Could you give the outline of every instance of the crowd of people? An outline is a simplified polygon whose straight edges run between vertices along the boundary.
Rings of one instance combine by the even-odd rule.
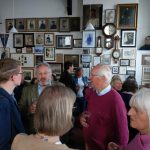
[[[64,71],[60,77],[59,81],[54,81],[52,69],[48,63],[42,62],[35,67],[36,75],[30,83],[26,83],[23,77],[23,72],[20,61],[8,58],[0,60],[0,150],[23,150],[27,149],[46,150],[50,149],[57,150],[67,150],[71,149],[90,150],[150,150],[150,103],[149,99],[150,95],[150,90],[148,85],[139,89],[135,77],[130,76],[123,82],[118,74],[112,77],[111,68],[107,65],[98,64],[91,69],[89,79],[84,74],[83,68],[74,68],[74,64],[71,62],[65,62],[64,67]]]

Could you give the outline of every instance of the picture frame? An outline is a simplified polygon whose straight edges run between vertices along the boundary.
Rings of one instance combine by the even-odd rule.
[[[90,63],[92,58],[91,59],[91,55],[89,55],[83,54],[85,55],[81,55],[81,63]]]
[[[64,60],[63,55],[62,53],[57,53],[56,56],[56,62],[59,63],[63,63],[63,58]]]
[[[26,47],[26,53],[33,53],[33,48],[31,47]]]
[[[26,26],[27,30],[26,28],[27,32],[35,32],[36,30],[36,18],[27,18],[26,21]]]
[[[135,67],[136,65],[136,60],[134,59],[130,59],[130,65],[131,67]]]
[[[122,75],[126,75],[126,73],[127,67],[123,66],[120,66],[119,69],[119,74]]]
[[[69,18],[70,20],[70,31],[80,31],[80,17],[71,17]]]
[[[40,54],[44,53],[44,47],[42,46],[35,46],[34,49],[34,53],[36,54]]]
[[[135,59],[136,58],[135,49],[123,49],[122,52],[122,58],[125,59]]]
[[[111,63],[111,55],[109,54],[105,54],[101,56],[101,64],[110,65]]]
[[[150,65],[150,55],[142,55],[142,63],[140,64],[145,65]]]
[[[79,67],[79,55],[75,54],[64,54],[64,63],[68,61],[72,62],[74,66],[75,67]]]
[[[94,56],[93,59],[93,66],[97,66],[96,65],[101,63],[101,57],[97,56]]]
[[[136,47],[136,30],[132,29],[122,29],[121,32],[121,37],[120,46],[123,47]]]
[[[54,61],[55,59],[55,48],[53,47],[45,47],[44,50],[44,60],[47,61]]]
[[[126,75],[127,75],[135,77],[136,71],[134,70],[126,70]]]
[[[59,63],[55,62],[51,63],[52,62],[48,62],[50,65],[52,70],[52,74],[53,73],[57,75],[61,75],[63,71],[63,63]]]
[[[0,47],[0,59],[3,59],[11,57],[10,56],[10,48],[6,48]]]
[[[45,33],[44,36],[44,45],[49,46],[54,46],[54,33]]]
[[[112,74],[119,74],[119,66],[112,66]]]
[[[45,32],[47,28],[47,18],[39,18],[35,21],[37,21],[36,24],[37,31],[40,31]]]
[[[92,24],[96,30],[98,30],[102,29],[102,23],[103,5],[101,4],[91,4],[89,5],[83,5],[83,29],[85,29],[88,22],[92,23]]]
[[[82,63],[82,67],[85,68],[90,68],[90,63]]]
[[[47,31],[52,32],[58,32],[59,30],[59,18],[47,18],[47,23],[48,21],[47,26]]]
[[[105,23],[111,23],[115,24],[116,22],[116,10],[114,9],[106,9],[105,12]]]
[[[33,47],[34,45],[34,33],[25,33],[24,36],[24,46],[27,47]]]
[[[72,49],[72,44],[73,46],[72,41],[72,35],[56,35],[56,49]]]
[[[138,4],[134,3],[135,4],[118,4],[117,7],[117,28],[120,29],[136,29],[137,27],[137,22],[138,8]]]
[[[83,54],[90,54],[90,49],[83,49]]]
[[[12,28],[15,23],[15,19],[6,19],[5,22],[5,29],[6,33],[10,33],[9,32]]]
[[[88,67],[84,68],[83,69],[83,76],[85,76],[89,78],[90,74],[90,68],[86,68]]]
[[[82,39],[73,39],[73,48],[82,48]]]
[[[150,67],[148,66],[143,66],[142,69],[142,80],[150,80]]]
[[[95,48],[96,44],[96,34],[94,30],[84,30],[83,32],[82,43],[82,47],[85,48]]]
[[[22,68],[24,75],[24,80],[28,82],[30,82],[34,76],[34,69],[32,68]]]
[[[24,34],[20,33],[14,33],[13,36],[13,47],[16,48],[23,48],[24,46]]]
[[[18,60],[21,62],[22,67],[34,67],[34,55],[33,54],[29,54],[23,53],[25,54],[17,54],[19,53],[15,54],[17,53],[11,53],[11,58]]]
[[[26,18],[16,18],[15,21],[16,21],[15,24],[17,30],[21,32],[25,32],[26,30]]]
[[[16,48],[16,53],[22,53],[22,48]]]
[[[68,17],[63,17],[59,18],[59,31],[62,32],[69,32],[70,30],[70,21]]]
[[[34,61],[35,65],[36,66],[44,61],[44,55],[42,54],[37,54],[39,55],[34,55],[35,63]]]
[[[128,59],[120,59],[120,66],[129,66],[130,62],[130,60]]]
[[[38,33],[35,33],[35,45],[44,45],[44,33],[40,32],[36,32]]]

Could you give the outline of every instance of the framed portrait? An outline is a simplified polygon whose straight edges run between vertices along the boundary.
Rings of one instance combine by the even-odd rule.
[[[72,54],[64,54],[64,63],[68,61],[72,62],[74,66],[75,67],[79,67],[79,55],[74,54],[70,55]]]
[[[142,69],[142,80],[150,80],[150,67],[148,66],[143,66]]]
[[[135,75],[136,71],[134,70],[126,70],[126,75],[132,76],[135,77]]]
[[[135,57],[136,53],[135,55],[135,49],[123,49],[122,52],[122,58],[125,59],[135,59],[136,55]]]
[[[3,59],[11,57],[10,56],[10,48],[6,48],[0,47],[0,59]]]
[[[54,33],[45,33],[44,36],[44,45],[50,46],[54,46]]]
[[[110,65],[111,63],[111,55],[109,54],[105,54],[101,56],[101,64],[103,64]]]
[[[72,49],[72,35],[56,35],[56,48],[59,49]]]
[[[120,66],[119,69],[119,74],[122,75],[126,75],[126,70],[128,69],[124,66]]]
[[[15,20],[13,19],[6,19],[5,22],[5,27],[6,33],[10,33],[9,32],[12,28],[15,22]]]
[[[120,66],[129,66],[130,62],[130,60],[128,59],[120,59]]]
[[[82,39],[73,39],[73,48],[82,48]]]
[[[59,30],[59,18],[47,18],[47,30],[51,32],[58,32]]]
[[[19,18],[15,19],[16,21],[16,25],[15,25],[17,30],[22,32],[26,31],[26,19],[24,18]]]
[[[121,32],[121,37],[120,46],[123,47],[136,47],[136,30],[130,29],[122,29]]]
[[[96,35],[95,31],[90,30],[87,30],[83,31],[82,43],[82,47],[85,48],[94,48],[96,45]]]
[[[84,63],[90,63],[91,61],[91,55],[89,55],[83,54],[85,55],[81,55],[81,62]]]
[[[46,31],[47,27],[47,19],[45,18],[39,18],[35,21],[37,21],[36,25],[37,27],[37,31]]]
[[[43,62],[44,60],[44,55],[40,54],[42,55],[34,55],[35,63],[35,65],[37,65]]]
[[[92,25],[93,25],[95,29],[100,30],[98,29],[102,29],[102,23],[103,5],[101,4],[93,4],[91,5],[83,5],[83,29],[85,29],[88,22],[92,23]]]
[[[23,69],[24,77],[25,81],[30,82],[32,79],[34,75],[34,69],[32,68],[21,68]]]
[[[130,65],[131,67],[135,67],[136,65],[136,60],[134,59],[130,59]]]
[[[44,47],[42,46],[36,46],[32,49],[34,49],[34,53],[41,53],[39,54],[44,53]]]
[[[53,47],[45,47],[44,50],[44,59],[47,61],[54,61],[55,59],[55,48]]]
[[[93,59],[93,66],[97,66],[96,65],[101,63],[101,58],[98,56],[94,56]]]
[[[34,67],[34,55],[32,54],[20,54],[12,53],[11,56],[11,58],[18,60],[21,62],[22,67]]]
[[[137,27],[137,22],[138,8],[138,4],[118,4],[117,7],[117,28],[124,29],[126,28],[131,29],[136,29]]]
[[[26,21],[27,32],[32,32],[36,31],[36,19],[34,18],[27,18]]]
[[[65,17],[61,17],[60,19],[59,17],[59,31],[62,32],[67,32],[68,31],[69,33],[70,29],[70,25],[69,18]]]
[[[150,55],[142,55],[142,63],[140,64],[145,65],[150,65]]]
[[[54,63],[48,62],[50,65],[52,69],[52,72],[57,75],[61,75],[63,71],[63,63]]]
[[[35,34],[35,45],[44,45],[44,33],[40,32],[36,33]]]
[[[119,74],[119,66],[113,66],[112,69],[112,74]]]
[[[33,47],[34,45],[34,33],[25,33],[24,36],[24,46],[27,47]]]
[[[32,47],[26,47],[26,53],[33,53],[33,51]]]
[[[70,31],[80,31],[80,17],[71,17],[69,18],[70,20]]]
[[[115,24],[116,20],[116,10],[114,9],[106,9],[105,12],[105,23],[111,23]]]
[[[22,53],[22,48],[16,48],[16,53]]]
[[[14,33],[13,36],[13,47],[16,48],[23,48],[24,46],[24,34],[20,33]]]

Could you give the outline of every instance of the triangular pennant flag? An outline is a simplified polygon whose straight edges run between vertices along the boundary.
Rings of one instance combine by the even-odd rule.
[[[3,47],[7,47],[6,46],[8,40],[9,34],[0,34],[1,41],[3,45]]]

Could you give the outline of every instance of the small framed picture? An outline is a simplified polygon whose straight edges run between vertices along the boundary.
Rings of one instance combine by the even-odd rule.
[[[126,70],[126,73],[127,75],[135,77],[135,75],[136,71],[134,70]]]
[[[96,65],[101,63],[101,58],[98,56],[94,56],[93,59],[93,66],[97,66]]]
[[[35,61],[35,65],[37,65],[43,62],[44,60],[44,56],[42,55],[34,55]]]
[[[90,63],[82,63],[82,67],[85,68],[90,68]]]
[[[76,48],[82,48],[82,39],[73,39],[73,47]]]
[[[44,59],[47,61],[54,61],[55,59],[55,48],[53,47],[45,47],[44,50]]]
[[[150,55],[142,55],[142,65],[150,65]]]
[[[44,53],[44,47],[42,46],[35,46],[34,49],[34,53],[40,53],[40,54]]]
[[[13,44],[14,48],[23,48],[24,46],[24,34],[20,33],[14,33],[13,36]]]
[[[90,63],[91,61],[91,55],[81,55],[81,62],[84,63]]]
[[[71,17],[69,18],[70,20],[70,31],[80,31],[80,17]]]
[[[130,60],[128,59],[120,59],[120,66],[129,66],[130,62]]]
[[[57,53],[56,56],[56,62],[61,63],[63,63],[63,54],[61,53]]]
[[[37,21],[37,25],[36,23],[37,27],[37,31],[46,31],[47,26],[47,22],[46,18],[38,18]]]
[[[24,77],[25,81],[30,82],[32,79],[34,75],[34,69],[32,68],[22,68],[24,73]]]
[[[33,47],[34,45],[34,33],[25,33],[24,36],[24,43],[25,47]]]
[[[122,55],[123,59],[135,59],[136,55],[135,57],[135,49],[123,49],[122,51]]]
[[[119,74],[119,66],[113,66],[112,69],[112,74]]]
[[[33,51],[32,47],[26,47],[26,53],[33,53]]]
[[[69,33],[70,29],[70,25],[69,18],[65,17],[63,17],[59,19],[59,23],[60,23],[59,27],[60,27],[59,31],[62,32],[67,32],[68,31]]]
[[[135,67],[136,65],[136,60],[134,59],[130,59],[130,65],[131,67]]]
[[[79,67],[79,55],[74,54],[70,55],[72,54],[64,54],[64,63],[67,61],[73,62],[74,67]]]
[[[22,48],[16,48],[16,53],[22,53]]]
[[[126,70],[128,69],[124,66],[120,66],[119,69],[119,74],[122,75],[126,75]]]
[[[56,48],[59,49],[72,49],[72,35],[56,35]]]
[[[47,30],[51,32],[58,32],[59,30],[59,18],[48,18],[47,21],[48,22],[47,26]]]
[[[42,33],[38,32],[40,33],[35,33],[35,45],[44,45],[44,33]]]
[[[6,19],[5,22],[6,33],[8,33],[12,28],[14,23],[14,19]]]
[[[142,80],[150,80],[150,67],[148,66],[143,66],[142,73]]]
[[[17,30],[22,32],[26,31],[26,19],[24,18],[17,18],[16,21],[16,28]]]
[[[101,64],[103,64],[110,65],[111,63],[111,55],[109,54],[105,54],[101,56]]]
[[[50,65],[52,69],[52,72],[57,75],[61,75],[63,71],[63,64],[61,63],[54,63],[48,62]]]
[[[32,32],[36,31],[36,19],[34,18],[27,18],[26,22],[27,24],[27,32]]]
[[[116,10],[114,9],[106,9],[105,12],[105,23],[114,23],[115,25],[116,19]]]
[[[48,46],[54,46],[54,33],[45,33],[44,36],[44,44]]]
[[[85,48],[94,48],[96,45],[96,34],[94,30],[93,31],[91,30],[86,30],[84,31],[83,32],[82,43],[82,47]]]
[[[83,54],[90,54],[90,49],[83,49]]]

